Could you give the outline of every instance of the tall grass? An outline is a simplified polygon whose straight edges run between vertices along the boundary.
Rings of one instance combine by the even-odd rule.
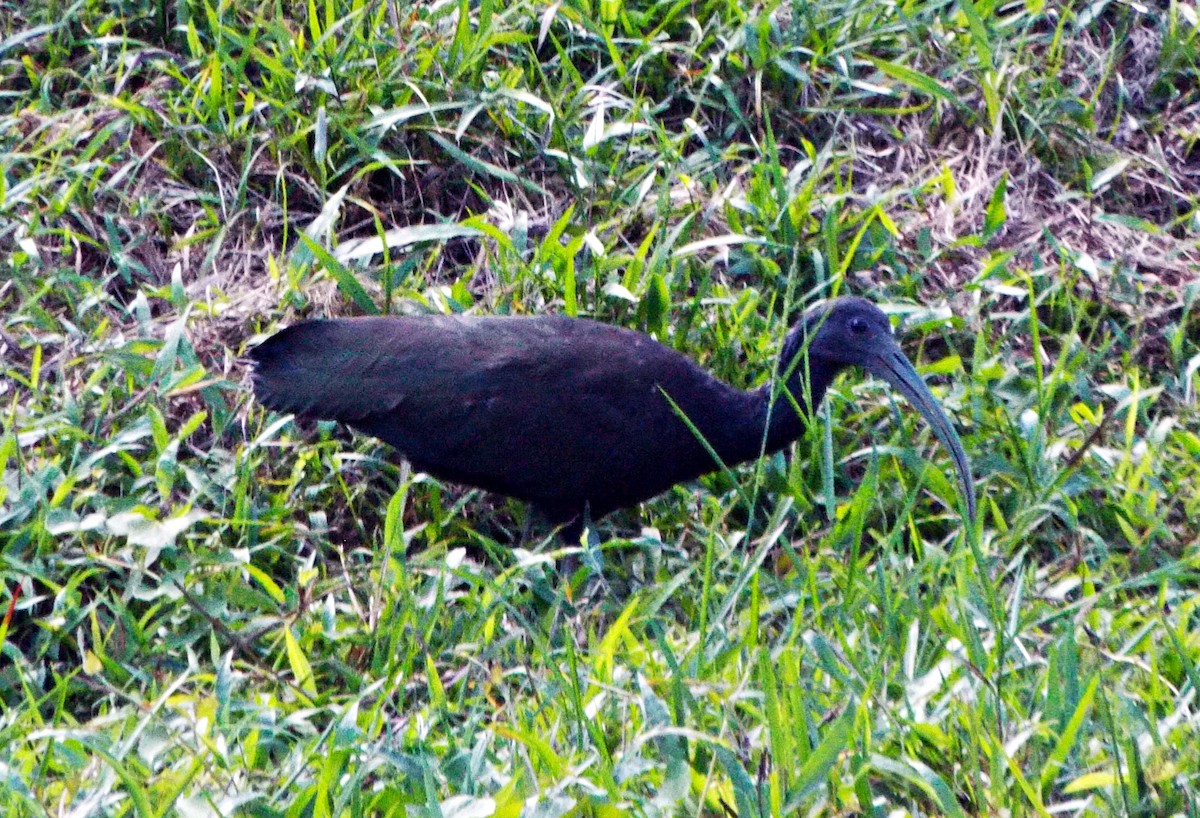
[[[553,817],[573,815],[1200,815],[1200,409],[1199,23],[1190,4],[908,3],[450,2],[411,6],[385,2],[61,4],[0,2],[0,590],[0,815]],[[241,353],[275,327],[303,316],[407,310],[582,314],[648,331],[743,388],[767,378],[787,326],[811,300],[841,291],[866,295],[884,306],[961,432],[978,477],[982,521],[969,533],[958,516],[950,464],[916,417],[872,380],[844,376],[792,455],[680,487],[599,525],[599,554],[574,555],[519,504],[415,474],[382,445],[327,424],[301,428],[250,401]]]

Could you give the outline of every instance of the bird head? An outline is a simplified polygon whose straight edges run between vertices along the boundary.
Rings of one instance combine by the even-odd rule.
[[[786,375],[788,389],[801,405],[817,404],[836,373],[848,367],[857,366],[886,381],[903,395],[921,414],[953,458],[966,501],[969,518],[973,524],[976,512],[976,501],[970,467],[957,433],[918,373],[899,347],[887,316],[871,302],[858,297],[842,297],[811,309],[788,335],[780,362],[780,373]]]

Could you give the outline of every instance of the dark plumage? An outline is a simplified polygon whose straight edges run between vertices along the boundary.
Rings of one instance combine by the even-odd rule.
[[[724,464],[733,465],[779,450],[802,434],[803,421],[782,389],[773,401],[770,384],[744,392],[714,378],[687,357],[643,334],[587,320],[557,316],[519,317],[437,315],[308,321],[286,328],[252,350],[254,394],[267,407],[308,417],[337,420],[390,443],[418,469],[440,478],[523,499],[539,507],[555,525],[579,520],[587,507],[593,519],[655,496],[676,483],[713,471],[720,466],[679,414],[683,413]],[[847,296],[809,312],[788,334],[778,367],[798,407],[805,411],[819,403],[836,373],[855,364],[893,384],[922,414],[954,457],[972,521],[976,507],[969,466],[955,431],[895,341],[885,314],[867,300]]]

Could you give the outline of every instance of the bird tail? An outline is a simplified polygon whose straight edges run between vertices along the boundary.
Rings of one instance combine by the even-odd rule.
[[[248,355],[253,365],[251,376],[254,395],[267,408],[313,418],[349,421],[362,413],[359,366],[354,359],[364,340],[350,320],[315,320],[300,323],[283,329],[250,351]]]

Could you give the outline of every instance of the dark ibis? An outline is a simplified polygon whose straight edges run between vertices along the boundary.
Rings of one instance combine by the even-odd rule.
[[[746,392],[716,379],[687,357],[642,333],[581,318],[443,315],[375,317],[306,321],[283,329],[250,351],[253,387],[258,400],[269,408],[310,418],[335,420],[389,443],[417,469],[439,478],[526,500],[573,536],[588,512],[594,520],[657,495],[677,483],[780,450],[802,434],[805,421],[839,371],[855,365],[890,383],[914,405],[952,456],[972,523],[977,509],[970,467],[956,431],[893,337],[891,325],[882,311],[863,298],[842,297],[810,310],[786,336],[775,380]]]

